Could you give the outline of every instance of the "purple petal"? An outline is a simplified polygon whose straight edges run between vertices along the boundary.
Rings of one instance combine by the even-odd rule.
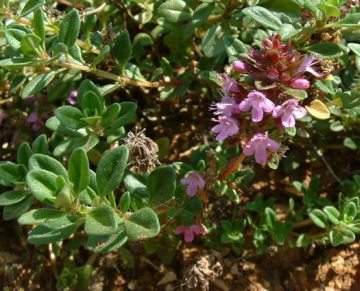
[[[242,111],[248,111],[252,106],[252,99],[250,98],[246,98],[246,99],[242,101],[239,105],[239,109]]]
[[[260,122],[263,118],[263,110],[261,108],[257,107],[253,107],[252,110],[252,121],[255,122]]]
[[[266,95],[264,93],[257,91],[252,91],[254,92],[250,92],[248,95],[249,98],[259,98],[263,99],[261,98],[266,98]]]
[[[267,159],[267,154],[266,147],[261,144],[261,145],[258,146],[255,153],[255,159],[257,163],[262,164],[266,163]]]
[[[281,120],[283,125],[285,126],[283,127],[293,127],[295,124],[295,119],[292,112],[286,111],[282,116]]]
[[[197,225],[192,225],[190,228],[191,231],[197,235],[201,234],[201,228]]]
[[[205,181],[203,179],[199,179],[198,184],[197,184],[200,189],[203,189],[205,186]]]
[[[279,105],[275,107],[273,111],[273,114],[272,114],[274,118],[278,118],[280,116],[284,113],[284,110],[282,106],[280,105]]]
[[[270,100],[266,98],[265,98],[261,104],[262,109],[266,112],[270,112],[275,108],[275,104]]]
[[[192,242],[194,239],[194,233],[190,230],[186,230],[184,234],[184,238],[187,243]]]
[[[211,129],[213,133],[220,133],[222,130],[224,126],[223,124],[219,124],[215,126]]]
[[[181,184],[186,185],[188,185],[192,182],[188,179],[182,179],[180,180]]]
[[[184,226],[180,226],[176,228],[175,233],[176,234],[178,235],[184,232],[186,229]]]
[[[247,156],[250,156],[254,154],[255,150],[255,148],[251,142],[250,143],[246,145],[243,149],[243,153]]]
[[[221,141],[226,139],[229,135],[229,128],[227,127],[223,127],[223,128],[219,135],[217,135],[216,140]]]
[[[312,67],[308,67],[307,66],[306,71],[310,73],[316,77],[321,77],[325,75],[322,73],[316,72]]]
[[[307,113],[306,109],[300,106],[299,106],[293,111],[293,115],[294,115],[296,119],[299,119],[305,116]]]
[[[197,190],[197,185],[195,184],[190,184],[187,189],[187,192],[188,196],[192,197],[193,196],[196,194]]]
[[[229,129],[229,136],[235,135],[237,132],[238,134],[239,128],[236,124],[232,124],[230,128]]]
[[[278,144],[276,141],[275,141],[271,139],[268,139],[268,141],[267,148],[273,152],[278,152],[280,148],[279,142]]]

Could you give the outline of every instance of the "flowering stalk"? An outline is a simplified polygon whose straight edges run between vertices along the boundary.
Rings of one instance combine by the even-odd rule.
[[[263,39],[261,51],[251,48],[249,53],[241,55],[242,61],[238,60],[233,63],[233,70],[239,73],[238,81],[232,77],[225,75],[220,76],[222,83],[221,91],[223,95],[221,101],[211,106],[217,119],[212,120],[220,123],[212,128],[212,132],[217,134],[216,140],[222,141],[231,138],[231,145],[241,145],[243,152],[236,161],[232,163],[220,174],[219,179],[223,180],[231,173],[237,170],[244,157],[254,155],[257,163],[264,164],[270,161],[276,156],[284,155],[281,144],[285,139],[281,140],[278,136],[284,136],[285,129],[296,126],[296,120],[306,116],[306,109],[300,105],[301,100],[296,99],[296,94],[292,96],[296,90],[308,89],[314,81],[313,77],[323,77],[323,73],[317,71],[316,67],[319,62],[314,55],[307,56],[293,50],[290,42],[283,44],[279,35],[274,35],[269,39]],[[245,74],[252,78],[244,78]]]

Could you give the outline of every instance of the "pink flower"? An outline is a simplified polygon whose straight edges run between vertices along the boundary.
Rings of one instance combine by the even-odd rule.
[[[248,72],[247,66],[245,62],[241,61],[235,61],[231,64],[233,65],[233,69],[238,72],[244,73]]]
[[[321,77],[325,75],[322,73],[317,72],[310,66],[317,64],[320,60],[314,62],[315,56],[316,55],[311,55],[307,57],[306,57],[301,64],[300,67],[295,70],[295,73],[308,72],[315,76],[316,77]]]
[[[38,131],[44,126],[44,122],[42,120],[36,112],[32,112],[28,117],[25,123],[28,127],[29,125],[33,131]]]
[[[77,103],[78,92],[77,90],[73,90],[73,92],[72,90],[68,98],[67,99],[68,102],[72,105],[76,105]]]
[[[237,120],[231,117],[225,116],[219,116],[218,120],[214,119],[212,119],[213,121],[218,122],[220,123],[212,128],[212,132],[216,133],[218,134],[216,138],[216,140],[221,141],[219,140],[224,140],[229,136],[235,135],[239,130],[239,128],[237,124]]]
[[[243,152],[246,156],[250,156],[254,154],[255,154],[255,159],[257,163],[262,164],[266,163],[268,156],[267,151],[268,149],[273,152],[277,152],[279,150],[280,146],[277,142],[269,138],[268,138],[267,134],[263,134],[259,133],[254,135],[248,144],[243,148]]]
[[[263,92],[254,91],[254,92],[249,93],[247,98],[239,104],[239,109],[242,111],[248,111],[252,106],[252,121],[254,122],[258,122],[262,120],[263,118],[263,113],[266,112],[270,112],[275,108],[275,104],[270,100],[266,98],[265,94],[261,93]]]
[[[206,234],[207,230],[206,229],[203,225],[199,226],[200,225],[193,225],[189,227],[184,226],[180,226],[175,230],[175,234],[179,235],[180,234],[184,234],[184,238],[187,243],[194,241],[195,235],[202,235]]]
[[[292,88],[301,89],[306,89],[310,87],[310,83],[307,79],[301,78],[297,78],[299,79],[295,79],[290,85]]]
[[[188,196],[194,196],[198,190],[199,189],[203,189],[205,186],[205,182],[202,175],[198,173],[194,172],[192,173],[190,173],[187,178],[183,179],[179,182],[182,182],[180,183],[187,186],[187,192]]]
[[[235,104],[235,100],[231,97],[226,95],[222,97],[221,102],[216,103],[213,109],[213,110],[217,110],[213,113],[216,115],[231,116],[232,114],[233,108]]]
[[[222,91],[226,94],[230,92],[231,93],[237,93],[241,92],[241,90],[239,86],[235,80],[226,75],[225,74],[225,78],[223,78]]]
[[[293,127],[295,124],[295,119],[297,119],[301,118],[305,116],[307,112],[306,109],[298,105],[298,101],[295,99],[286,100],[283,104],[276,107],[273,112],[273,118],[277,118],[281,116],[281,121],[284,127]]]

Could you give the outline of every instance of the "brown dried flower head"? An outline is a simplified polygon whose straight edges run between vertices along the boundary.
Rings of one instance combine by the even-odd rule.
[[[128,168],[129,166],[129,170],[137,174],[143,174],[151,171],[155,169],[157,165],[161,165],[158,159],[158,153],[159,149],[157,144],[151,139],[144,135],[145,129],[137,133],[129,132],[124,140],[125,144],[129,149],[130,154]]]

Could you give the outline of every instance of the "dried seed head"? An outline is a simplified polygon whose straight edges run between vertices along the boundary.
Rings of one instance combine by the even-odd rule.
[[[129,170],[137,174],[143,174],[151,171],[155,169],[157,165],[161,165],[158,159],[158,145],[151,139],[144,135],[145,129],[140,132],[135,134],[133,132],[129,132],[124,140],[125,144],[129,149],[130,154],[128,168],[129,166]]]
[[[183,280],[185,285],[188,289],[199,288],[202,290],[210,290],[210,281],[212,281],[222,274],[222,265],[213,254],[206,255],[198,256],[195,258],[196,262],[188,267],[185,273],[185,276]]]

